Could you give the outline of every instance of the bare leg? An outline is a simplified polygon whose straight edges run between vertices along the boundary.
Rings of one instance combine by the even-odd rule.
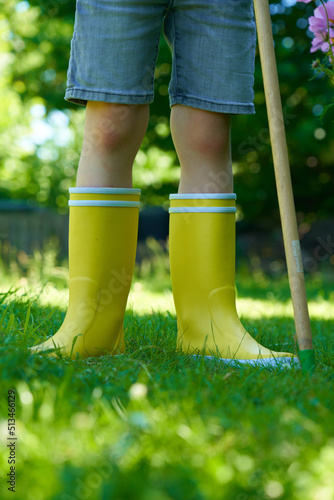
[[[83,145],[79,165],[77,177],[77,187],[115,187],[132,188],[132,168],[134,160],[146,132],[149,116],[149,105],[136,105],[136,106],[89,101],[86,110]]]
[[[174,105],[171,111],[171,133],[181,166],[181,178],[179,188],[179,193],[233,193],[233,180],[231,156],[230,127],[230,115],[207,111],[181,105]]]

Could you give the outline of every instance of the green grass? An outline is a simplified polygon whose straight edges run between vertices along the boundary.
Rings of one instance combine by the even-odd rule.
[[[66,269],[54,267],[51,259],[46,271],[32,267],[25,277],[11,268],[12,278],[4,276],[0,291],[1,441],[1,499],[44,500],[103,499],[122,500],[188,500],[221,499],[236,500],[275,499],[332,500],[334,496],[334,369],[333,356],[334,298],[330,283],[320,275],[309,277],[307,284],[317,364],[314,376],[305,375],[298,369],[280,371],[247,367],[233,368],[216,360],[206,361],[183,355],[176,348],[176,321],[165,257],[160,256],[156,260],[144,262],[134,281],[125,318],[126,354],[118,358],[107,356],[73,361],[29,354],[27,348],[58,329],[67,310]],[[294,324],[288,287],[285,279],[272,280],[262,275],[238,277],[238,309],[243,322],[251,334],[268,347],[276,349],[294,349]],[[7,401],[9,389],[16,390],[16,494],[8,492]]]

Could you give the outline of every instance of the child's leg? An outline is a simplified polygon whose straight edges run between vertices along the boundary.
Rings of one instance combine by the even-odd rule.
[[[178,340],[182,351],[192,354],[204,351],[204,355],[216,355],[222,359],[252,364],[257,363],[273,365],[279,362],[290,362],[296,359],[291,353],[272,352],[261,345],[247,333],[240,321],[236,310],[235,297],[235,226],[236,196],[233,192],[233,184],[230,148],[230,115],[254,113],[253,92],[256,31],[252,2],[245,0],[238,1],[238,8],[225,1],[214,2],[186,0],[174,0],[173,7],[168,13],[164,25],[165,35],[170,44],[173,56],[172,75],[169,89],[171,110],[171,130],[181,166],[181,178],[179,194],[171,195],[169,244],[170,264],[174,299],[178,323]]]
[[[123,330],[123,319],[134,268],[137,239],[140,189],[132,189],[132,165],[146,130],[148,119],[148,105],[140,105],[134,106],[109,104],[101,102],[88,102],[84,133],[84,139],[77,180],[77,187],[70,190],[69,267],[70,274],[69,289],[69,303],[67,313],[63,323],[58,331],[43,343],[31,348],[32,352],[41,352],[58,347],[63,355],[84,357],[97,356],[107,353],[123,353],[125,349]]]
[[[109,353],[124,353],[123,319],[135,264],[138,224],[140,189],[132,189],[132,165],[145,133],[148,121],[148,104],[154,100],[154,75],[161,28],[168,0],[149,2],[139,0],[103,1],[77,0],[74,32],[71,44],[71,53],[65,99],[87,107],[85,123],[83,147],[79,165],[76,188],[70,188],[69,269],[69,301],[67,313],[63,323],[54,335],[41,344],[32,348],[32,352],[41,352],[57,346],[65,356],[89,357]]]
[[[231,160],[230,127],[230,115],[203,110],[181,105],[174,105],[171,111],[171,132],[181,166],[181,178],[179,188],[179,193],[228,193],[233,191],[233,178]]]
[[[181,179],[178,195],[171,195],[169,248],[170,252],[170,265],[174,299],[178,322],[178,340],[182,351],[191,354],[204,352],[208,356],[216,355],[221,359],[230,362],[269,365],[294,362],[296,358],[290,353],[271,351],[260,344],[248,334],[240,321],[236,310],[235,297],[235,228],[236,196],[233,191],[230,144],[230,120],[228,114],[206,111],[176,104],[172,107],[171,120],[171,128],[174,142],[181,165]]]
[[[115,187],[128,188],[132,187],[132,168],[134,160],[146,132],[149,116],[149,105],[128,105],[89,101],[87,105],[84,132],[83,146],[77,176],[77,186]]]

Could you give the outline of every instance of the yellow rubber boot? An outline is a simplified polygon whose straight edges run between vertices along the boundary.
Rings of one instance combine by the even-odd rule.
[[[236,309],[235,294],[235,230],[236,194],[190,194],[170,195],[170,226],[169,241],[171,274],[174,300],[177,315],[178,329],[177,338],[183,352],[190,354],[201,353],[208,357],[217,356],[222,360],[228,362],[267,365],[280,365],[299,361],[297,357],[290,353],[271,351],[261,345],[247,333],[239,319]]]
[[[31,348],[31,352],[39,352],[59,347],[62,355],[74,358],[78,353],[80,358],[103,355],[109,352],[113,354],[122,354],[125,349],[123,331],[123,320],[134,269],[137,243],[140,189],[99,188],[70,188],[69,251],[69,305],[63,324],[54,336],[41,344]],[[56,350],[49,355],[56,356]]]

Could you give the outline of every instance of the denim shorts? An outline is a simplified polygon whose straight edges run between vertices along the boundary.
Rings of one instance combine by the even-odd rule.
[[[256,29],[252,0],[77,0],[65,100],[85,106],[88,100],[114,103],[135,104],[151,103],[154,98],[154,76],[159,47],[160,35],[162,31],[171,49],[172,57],[172,68],[169,89],[170,106],[180,104],[211,111],[234,114],[254,114],[253,94]]]

